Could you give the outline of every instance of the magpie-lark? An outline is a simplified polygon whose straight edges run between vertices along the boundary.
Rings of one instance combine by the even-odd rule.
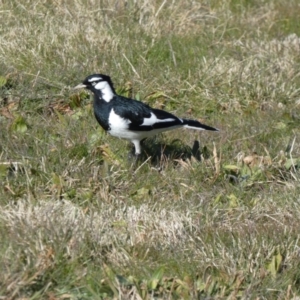
[[[94,96],[94,102],[93,104],[95,117],[100,125],[111,135],[117,137],[126,139],[132,142],[135,148],[135,155],[141,155],[141,141],[144,139],[165,131],[182,127],[201,130],[219,131],[217,129],[201,123],[195,120],[185,119],[179,118],[168,112],[159,109],[155,109],[142,102],[121,96],[116,94],[113,84],[109,76],[101,74],[94,74],[89,76],[80,84],[74,89],[85,88],[93,92]]]

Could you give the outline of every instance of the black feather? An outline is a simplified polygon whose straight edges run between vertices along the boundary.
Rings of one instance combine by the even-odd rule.
[[[187,125],[192,127],[201,128],[205,130],[214,131],[220,131],[217,129],[212,127],[201,123],[195,120],[187,119],[183,119],[184,125]]]

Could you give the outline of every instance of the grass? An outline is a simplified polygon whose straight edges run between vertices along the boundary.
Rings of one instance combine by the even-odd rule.
[[[300,7],[297,1],[270,0],[254,1],[127,1],[23,1],[14,0],[1,5],[0,86],[0,299],[298,299],[300,294],[299,249],[300,204],[299,87],[299,19]],[[72,88],[88,75],[95,72],[100,72],[111,76],[119,93],[145,101],[155,107],[166,109],[180,116],[198,119],[221,130],[217,133],[178,130],[158,136],[145,142],[146,162],[135,169],[127,164],[127,142],[107,136],[98,125],[93,115],[90,96],[84,92],[76,93]]]

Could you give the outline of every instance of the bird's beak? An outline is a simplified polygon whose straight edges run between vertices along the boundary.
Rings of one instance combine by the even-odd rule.
[[[72,89],[81,89],[86,88],[86,85],[81,83],[82,84],[79,84]]]

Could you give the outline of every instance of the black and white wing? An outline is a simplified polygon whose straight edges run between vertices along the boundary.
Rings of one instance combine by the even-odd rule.
[[[118,105],[114,105],[114,110],[116,114],[128,121],[128,129],[135,131],[150,131],[156,129],[160,129],[183,125],[183,121],[172,114],[162,110],[157,109],[153,109],[147,105],[139,101],[131,99],[128,99],[124,97],[120,97]]]

